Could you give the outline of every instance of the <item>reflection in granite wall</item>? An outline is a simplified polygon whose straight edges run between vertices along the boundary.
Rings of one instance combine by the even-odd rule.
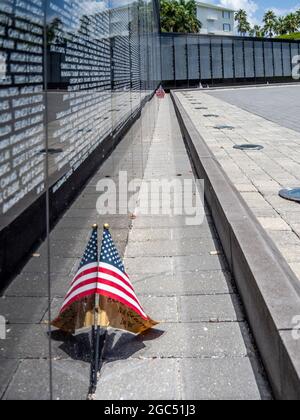
[[[0,274],[13,270],[16,262],[23,258],[24,247],[29,250],[45,229],[45,192],[48,185],[50,194],[50,211],[57,217],[90,175],[93,169],[105,159],[141,111],[140,138],[148,139],[151,134],[157,109],[148,103],[161,80],[158,0],[0,0],[0,243]],[[13,259],[10,250],[14,238],[19,245]],[[35,208],[33,215],[27,209]],[[32,217],[36,222],[31,225]]]
[[[49,3],[46,15],[47,19],[48,47],[47,55],[48,61],[48,85],[49,145],[52,153],[50,173],[56,175],[57,179],[79,165],[107,136],[115,133],[122,128],[135,112],[140,109],[142,98],[149,98],[160,81],[160,56],[156,54],[156,61],[152,68],[148,67],[153,63],[154,49],[159,51],[158,18],[154,16],[154,5],[152,1],[127,2],[115,0],[85,1],[77,0],[72,2],[72,13],[68,1],[54,0]]]
[[[117,134],[144,105],[160,82],[161,78],[158,7],[156,0],[48,0],[1,0],[0,5],[0,230],[7,226],[44,193],[47,177],[45,163],[49,163],[49,182],[53,192],[57,191],[74,172],[79,171],[82,163],[108,138],[113,142]]]
[[[10,222],[14,214],[22,210],[21,202],[26,206],[32,201],[44,190],[45,180],[45,163],[42,151],[45,147],[44,138],[44,124],[45,112],[43,91],[44,87],[44,45],[43,40],[44,14],[44,5],[43,1],[18,2],[13,0],[0,0],[0,59],[1,63],[0,80],[0,230]]]

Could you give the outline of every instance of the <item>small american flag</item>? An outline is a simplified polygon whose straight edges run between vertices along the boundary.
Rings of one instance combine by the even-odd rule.
[[[98,231],[96,226],[92,234],[76,275],[73,280],[70,288],[65,298],[59,315],[51,324],[59,329],[70,332],[74,332],[79,329],[95,325],[95,315],[96,295],[100,296],[98,312],[100,313],[99,320],[100,327],[109,327],[126,330],[135,334],[141,333],[149,329],[158,324],[146,315],[136,295],[133,287],[125,270],[124,265],[114,243],[108,228],[104,228],[102,244],[99,260],[98,245]]]

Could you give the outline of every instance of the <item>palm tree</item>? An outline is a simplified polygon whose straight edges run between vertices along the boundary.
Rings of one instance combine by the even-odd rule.
[[[262,27],[258,25],[254,25],[254,27],[249,31],[249,35],[253,37],[260,37],[258,38],[264,37],[264,32]]]
[[[264,30],[267,35],[271,38],[272,38],[274,34],[276,29],[277,19],[276,14],[271,10],[270,10],[266,12],[263,19],[264,26]]]
[[[286,32],[287,33],[291,34],[297,32],[299,25],[298,17],[296,13],[291,13],[284,17],[284,19]]]
[[[298,28],[300,28],[300,9],[295,12],[295,13],[298,23]]]
[[[202,26],[201,22],[197,18],[197,6],[195,0],[161,0],[161,27],[163,32],[169,32],[192,33],[198,33]]]
[[[160,5],[161,23],[161,28],[163,32],[174,32],[173,28],[175,27],[176,21],[176,3],[171,1],[163,0],[162,0]]]
[[[240,9],[235,15],[235,20],[238,24],[237,28],[239,33],[244,36],[251,30],[251,26],[249,22],[248,21],[248,16],[246,11],[242,9]]]
[[[278,35],[283,35],[287,34],[287,31],[285,17],[281,16],[280,16],[277,20],[276,24],[274,30],[275,28],[275,33]]]

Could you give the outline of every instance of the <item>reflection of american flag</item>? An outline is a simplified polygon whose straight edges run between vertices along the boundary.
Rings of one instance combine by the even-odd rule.
[[[132,285],[125,271],[124,265],[114,244],[110,233],[108,229],[104,229],[102,247],[100,255],[99,280],[98,291],[99,294],[118,301],[126,306],[143,318],[143,319],[147,320],[149,319],[143,310],[137,298]]]
[[[85,252],[77,273],[71,285],[71,287],[66,297],[61,310],[61,315],[69,307],[74,303],[88,296],[94,295],[97,289],[98,275],[98,233],[96,227],[93,232]]]

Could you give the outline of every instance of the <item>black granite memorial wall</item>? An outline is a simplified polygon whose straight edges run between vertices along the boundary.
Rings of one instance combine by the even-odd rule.
[[[46,233],[46,197],[49,192],[50,223],[54,221],[66,207],[96,168],[106,159],[150,100],[161,79],[158,0],[131,1],[113,0],[1,0],[0,5],[0,287],[6,282],[37,241]]]
[[[293,57],[300,56],[300,42],[287,40],[224,36],[204,35],[162,34],[161,44],[162,58],[162,80],[165,88],[199,87],[200,82],[204,85],[235,85],[257,83],[292,82]]]

